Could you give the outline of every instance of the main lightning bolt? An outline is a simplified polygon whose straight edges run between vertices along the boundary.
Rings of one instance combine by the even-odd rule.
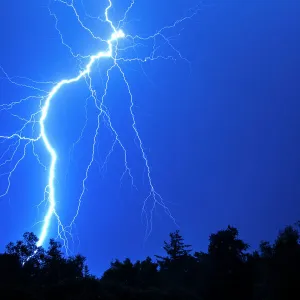
[[[120,64],[134,62],[142,63],[159,59],[176,60],[174,56],[164,56],[158,53],[159,46],[157,44],[160,38],[179,58],[186,60],[171,42],[171,38],[163,33],[174,28],[179,24],[195,15],[199,9],[194,10],[190,15],[179,20],[168,26],[163,27],[154,34],[146,37],[128,35],[121,29],[129,13],[136,3],[132,0],[125,12],[122,19],[115,26],[109,17],[109,12],[113,5],[111,0],[108,0],[108,4],[104,11],[104,19],[97,18],[103,22],[108,24],[112,32],[109,39],[105,40],[95,35],[92,30],[84,24],[76,8],[74,1],[68,2],[61,0],[55,0],[72,10],[80,26],[95,40],[106,43],[106,50],[87,56],[76,54],[65,41],[59,27],[59,18],[50,10],[50,14],[55,19],[55,27],[59,34],[62,44],[68,48],[72,56],[80,61],[87,59],[87,62],[77,76],[57,82],[42,82],[42,84],[53,84],[52,88],[49,93],[38,87],[39,82],[23,77],[11,77],[0,67],[7,80],[14,85],[32,89],[38,92],[47,94],[43,96],[32,96],[7,104],[0,105],[0,111],[6,111],[24,123],[21,129],[11,135],[1,135],[0,139],[2,143],[9,140],[13,141],[2,154],[0,158],[0,168],[15,161],[10,171],[0,174],[7,177],[7,185],[0,198],[8,194],[12,175],[25,156],[30,145],[32,145],[32,152],[39,162],[48,173],[47,185],[44,194],[44,200],[48,205],[44,218],[40,223],[42,224],[37,246],[42,246],[47,238],[52,218],[56,217],[58,224],[58,235],[63,241],[68,252],[68,235],[72,235],[72,229],[79,214],[82,201],[85,191],[90,169],[95,160],[97,136],[99,132],[101,117],[114,136],[114,141],[102,167],[106,164],[116,145],[120,146],[124,154],[124,172],[122,176],[128,174],[134,187],[134,180],[127,159],[127,152],[118,133],[114,127],[108,109],[104,104],[112,69],[118,69],[127,89],[130,101],[129,111],[132,119],[132,126],[141,155],[144,162],[149,186],[149,195],[145,198],[141,213],[146,215],[147,224],[146,237],[151,233],[153,211],[157,205],[161,206],[175,223],[174,219],[160,194],[156,190],[154,186],[149,163],[137,126],[134,111],[134,103],[130,85]],[[98,110],[97,125],[93,140],[91,158],[85,172],[76,212],[69,225],[64,226],[55,207],[57,203],[55,185],[57,158],[57,153],[49,139],[45,123],[47,119],[52,100],[63,87],[82,80],[84,78],[90,93],[90,97]],[[102,97],[98,98],[96,91],[93,87],[91,73],[95,63],[103,59],[109,59],[114,63],[106,72],[106,80],[105,89]],[[29,119],[10,112],[15,106],[35,98],[40,101],[39,109],[31,115]],[[148,41],[152,42],[152,49],[149,56],[141,57],[128,57],[121,54],[130,49],[135,50],[140,45]],[[36,152],[34,146],[37,141],[41,141],[50,157],[50,166],[44,166]],[[32,125],[32,131],[33,137],[29,137],[23,133],[28,125]],[[118,46],[121,39],[129,41],[132,45],[122,48]],[[85,129],[85,125],[78,140],[73,144],[73,148],[80,140]],[[22,144],[23,150],[20,157],[15,159]],[[30,84],[19,83],[18,79],[26,79]],[[150,200],[152,200],[149,213],[145,210]],[[4,158],[13,150],[9,158]],[[96,18],[91,16],[86,13],[89,18]],[[35,135],[37,125],[39,129]]]

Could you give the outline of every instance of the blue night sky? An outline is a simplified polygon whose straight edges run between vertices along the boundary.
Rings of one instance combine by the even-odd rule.
[[[256,248],[261,239],[273,240],[279,229],[300,219],[300,88],[299,79],[300,57],[300,2],[296,0],[231,0],[201,2],[197,15],[164,32],[190,64],[183,60],[161,39],[156,40],[161,55],[173,55],[178,60],[158,60],[140,64],[136,62],[121,64],[131,88],[137,125],[150,166],[154,186],[164,199],[187,242],[192,244],[196,250],[206,250],[209,234],[230,225],[238,226],[242,238]],[[124,167],[124,154],[117,145],[105,167],[101,168],[114,140],[106,122],[102,122],[97,140],[95,159],[89,174],[79,216],[73,229],[74,237],[71,248],[85,255],[92,271],[98,274],[107,268],[112,259],[129,257],[135,260],[150,255],[162,253],[163,240],[177,227],[159,205],[153,214],[153,228],[150,237],[144,242],[146,226],[142,213],[143,202],[150,191],[143,160],[131,125],[130,100],[126,87],[119,72],[113,69],[105,102],[115,127],[127,149],[128,159],[137,189],[132,187],[130,177],[126,174],[120,182]],[[55,20],[49,13],[47,0],[12,0],[0,2],[0,65],[14,81],[51,91],[51,83],[38,84],[17,76],[24,76],[37,81],[55,81],[76,76],[82,66],[62,43],[59,34],[55,28]],[[58,154],[56,177],[57,210],[63,223],[69,224],[75,213],[86,168],[91,158],[92,143],[97,121],[97,113],[84,80],[62,89],[52,101],[46,124],[49,137]],[[38,163],[29,144],[26,156],[12,175],[9,194],[0,199],[0,248],[19,238],[26,230],[40,234],[41,223],[46,209],[45,202],[36,207],[43,199],[48,174]],[[165,1],[158,0],[144,1],[137,0],[123,27],[125,34],[148,36],[188,14],[199,2],[195,0]],[[79,26],[71,9],[56,1],[49,6],[59,19],[58,26],[65,40],[76,54],[89,55],[105,49],[105,45],[94,39]],[[10,112],[0,111],[1,135],[11,135],[23,122],[9,113],[27,118],[38,108],[39,100],[32,99],[14,107]],[[41,96],[44,92],[10,84],[2,72],[0,84],[0,104],[9,103],[30,96]],[[99,98],[104,93],[106,69],[112,65],[110,60],[102,60],[93,67],[93,82]],[[94,34],[108,39],[111,33],[109,26],[100,21],[86,17],[80,1],[75,1],[84,21]],[[102,14],[108,1],[84,0],[86,13],[96,16]],[[113,21],[118,21],[131,1],[115,0],[110,15]],[[124,53],[126,57],[150,55],[152,48],[146,43]],[[34,149],[43,164],[48,165],[50,161],[42,143],[37,142]],[[23,143],[12,162],[1,167],[1,173],[9,172],[23,153]],[[86,112],[88,120],[83,136],[70,157],[70,148],[78,138],[86,120]],[[57,236],[57,225],[53,217],[48,238]],[[0,181],[0,194],[6,191],[7,175],[3,174]],[[0,146],[1,154],[15,141],[7,141]],[[127,47],[126,41],[120,41],[120,47]],[[5,155],[12,156],[13,146]],[[23,133],[31,132],[29,126]]]

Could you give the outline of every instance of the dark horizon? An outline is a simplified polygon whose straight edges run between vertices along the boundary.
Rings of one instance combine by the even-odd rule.
[[[19,299],[28,300],[41,299],[50,300],[54,299],[87,300],[101,299],[120,300],[134,299],[161,300],[197,300],[201,299],[214,300],[222,298],[236,300],[259,300],[263,299],[282,300],[293,299],[298,290],[299,283],[300,249],[300,222],[298,224],[287,226],[279,232],[274,242],[262,241],[257,251],[249,252],[249,245],[240,237],[238,228],[228,226],[210,234],[208,247],[207,251],[198,251],[186,242],[179,230],[170,233],[168,239],[164,242],[162,255],[154,255],[154,259],[148,256],[141,260],[133,261],[128,257],[122,260],[116,259],[111,262],[109,268],[99,277],[91,273],[85,257],[80,254],[69,256],[63,255],[63,246],[52,238],[49,242],[49,247],[45,249],[36,246],[38,238],[32,233],[24,233],[22,241],[8,243],[5,253],[0,253],[0,295],[8,299]]]

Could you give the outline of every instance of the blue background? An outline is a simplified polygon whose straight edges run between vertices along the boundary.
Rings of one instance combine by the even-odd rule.
[[[206,250],[209,234],[231,224],[238,227],[242,238],[256,248],[261,239],[273,240],[280,228],[298,220],[300,215],[300,86],[299,82],[300,52],[300,2],[295,0],[261,1],[217,1],[201,3],[198,15],[167,32],[169,36],[180,33],[173,43],[191,63],[191,67],[183,60],[146,62],[142,70],[138,63],[122,64],[134,95],[136,120],[151,167],[154,185],[165,200],[187,241],[198,250]],[[81,211],[76,223],[74,239],[74,250],[86,255],[92,271],[98,274],[107,268],[112,259],[129,257],[135,259],[162,253],[162,246],[170,231],[177,228],[161,209],[156,210],[153,217],[154,222],[152,235],[144,242],[145,224],[141,217],[142,204],[149,191],[140,154],[135,144],[128,111],[129,98],[118,72],[113,72],[106,104],[128,150],[128,159],[136,180],[138,191],[131,187],[130,179],[126,176],[120,184],[123,169],[123,155],[118,147],[112,155],[106,168],[100,171],[96,162],[92,167]],[[20,1],[12,0],[0,2],[0,64],[10,76],[25,76],[40,81],[56,81],[73,76],[79,71],[79,64],[61,43],[54,21],[48,10],[48,1],[40,0]],[[65,88],[54,98],[47,121],[49,136],[59,155],[56,186],[57,190],[58,210],[63,221],[67,223],[74,214],[85,168],[90,158],[92,137],[95,129],[97,112],[88,101],[89,122],[83,140],[75,149],[69,162],[69,148],[78,137],[85,120],[84,104],[89,92],[82,81]],[[13,175],[9,194],[0,200],[0,245],[2,249],[9,241],[18,239],[27,229],[39,233],[40,225],[32,226],[43,217],[44,205],[37,210],[36,205],[42,200],[47,174],[36,162],[29,150],[27,155]],[[198,1],[138,1],[128,16],[129,23],[124,26],[125,33],[147,35],[183,16]],[[104,45],[95,41],[79,27],[70,9],[56,3],[50,7],[60,19],[59,28],[74,51],[87,55],[99,51]],[[5,79],[0,80],[0,103],[7,103],[39,92],[13,86]],[[107,128],[102,124],[98,141],[97,163],[103,162],[113,140]],[[105,62],[96,66],[93,77],[100,96],[103,91],[104,70],[109,64]],[[1,112],[0,134],[11,134],[16,127],[15,120]],[[84,19],[95,33],[107,38],[110,30],[101,23]],[[92,14],[100,14],[107,2],[85,1],[87,10]],[[33,101],[16,108],[15,112],[28,117],[38,104]],[[116,0],[110,16],[116,21],[126,6]],[[42,146],[37,144],[37,151],[45,164],[50,162]],[[1,176],[1,192],[6,188],[6,176]],[[50,236],[56,236],[56,225],[53,221]],[[49,90],[47,83],[41,87]]]

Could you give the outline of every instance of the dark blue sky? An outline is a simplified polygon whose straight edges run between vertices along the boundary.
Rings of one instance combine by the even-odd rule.
[[[198,16],[168,32],[169,36],[180,33],[173,43],[191,63],[191,70],[185,61],[157,61],[144,64],[143,69],[136,63],[123,65],[134,99],[137,124],[151,167],[153,183],[169,207],[187,241],[198,250],[206,250],[209,234],[231,224],[239,228],[241,236],[255,248],[262,239],[273,240],[280,228],[300,219],[300,88],[299,79],[300,57],[300,2],[295,0],[261,1],[219,1],[202,3]],[[123,167],[123,155],[119,148],[113,153],[106,168],[100,171],[96,162],[92,167],[81,211],[76,223],[75,248],[87,257],[92,271],[102,272],[112,259],[129,257],[135,259],[162,252],[161,247],[169,232],[177,228],[161,208],[154,212],[152,235],[144,243],[145,225],[141,219],[142,204],[149,191],[142,160],[134,139],[128,111],[129,99],[119,73],[113,72],[106,103],[110,110],[112,118],[128,150],[128,159],[135,177],[138,191],[132,188],[128,176],[120,183]],[[14,1],[0,3],[0,31],[1,35],[0,64],[10,76],[26,76],[38,81],[58,81],[65,77],[72,77],[79,71],[79,64],[62,44],[47,7],[48,1],[35,0],[25,1]],[[95,128],[96,114],[92,102],[88,102],[89,122],[82,142],[75,148],[73,158],[69,163],[69,149],[78,136],[85,120],[85,99],[89,96],[83,82],[67,87],[54,99],[47,124],[50,138],[59,154],[56,182],[59,214],[66,224],[74,214],[85,167],[90,159],[91,141]],[[47,175],[30,154],[22,162],[12,177],[10,194],[0,200],[0,247],[20,237],[24,231],[32,230],[39,234],[40,225],[32,226],[43,217],[44,205],[37,210],[36,206],[42,199]],[[128,16],[129,23],[123,27],[125,33],[147,35],[183,16],[198,1],[154,1],[138,1]],[[77,26],[71,11],[57,3],[51,7],[62,21],[59,25],[64,37],[74,51],[87,55],[99,51],[99,45]],[[5,80],[0,80],[0,103],[6,103],[40,93],[24,88],[16,88]],[[113,140],[103,123],[98,140],[97,162],[103,162]],[[105,62],[97,65],[93,78],[100,95],[103,90],[104,69],[109,65]],[[1,135],[12,134],[17,122],[1,112]],[[86,1],[86,9],[95,14],[102,13],[106,1]],[[26,118],[38,103],[33,101],[13,111]],[[109,34],[106,26],[86,20],[96,34]],[[117,20],[124,8],[117,0],[111,18]],[[37,145],[37,151],[44,164],[50,163],[42,145]],[[0,185],[2,193],[6,186],[6,177],[2,175]],[[57,235],[54,221],[50,235]],[[168,54],[170,50],[162,46],[163,53]],[[136,50],[144,53],[148,50],[140,47]],[[49,85],[39,86],[49,90]],[[0,148],[3,153],[5,145]]]

